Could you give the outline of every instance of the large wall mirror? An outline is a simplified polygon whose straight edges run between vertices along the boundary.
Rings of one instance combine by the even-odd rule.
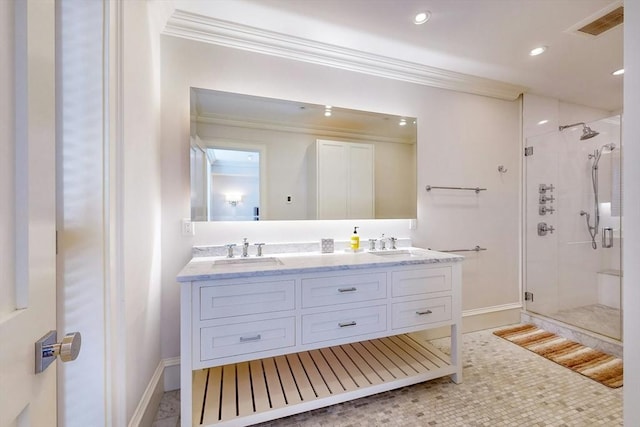
[[[332,106],[311,104],[196,88],[191,88],[191,219],[197,221],[307,220],[314,219],[403,219],[416,217],[416,155],[417,123],[415,118],[354,110]]]

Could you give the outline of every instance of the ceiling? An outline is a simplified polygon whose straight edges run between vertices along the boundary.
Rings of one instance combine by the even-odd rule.
[[[623,67],[623,24],[596,36],[578,34],[575,29],[622,4],[620,0],[316,0],[219,0],[213,1],[175,0],[176,7],[227,21],[337,46],[526,87],[529,93],[556,98],[568,102],[613,111],[622,109],[622,76],[611,76],[612,72]],[[415,13],[428,9],[432,15],[429,21],[421,26],[411,22]],[[549,47],[545,53],[536,57],[529,56],[529,51],[540,44]]]

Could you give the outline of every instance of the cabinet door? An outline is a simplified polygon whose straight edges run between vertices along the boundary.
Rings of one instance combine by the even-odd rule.
[[[348,211],[348,218],[359,219],[363,219],[374,218],[374,152],[373,145],[369,144],[349,144],[349,151],[348,182],[349,188]]]
[[[343,219],[348,218],[348,150],[347,145],[341,142],[325,141],[318,141],[318,219]]]
[[[324,140],[317,140],[317,219],[363,219],[374,218],[375,189],[374,182],[374,145],[364,143],[353,143]]]

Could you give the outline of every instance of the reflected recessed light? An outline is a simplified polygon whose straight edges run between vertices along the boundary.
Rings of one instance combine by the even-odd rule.
[[[405,118],[401,118],[399,122],[399,126],[405,126],[407,123]]]
[[[332,114],[331,110],[325,110],[324,116],[326,117],[330,117]]]
[[[423,24],[429,20],[431,16],[431,12],[429,11],[424,11],[426,12],[421,12],[415,15],[414,20],[415,25],[419,25]]]
[[[542,120],[537,123],[538,125],[542,125],[547,123],[550,121],[546,119],[545,119],[543,120]]]
[[[624,69],[620,69],[615,71],[611,74],[615,76],[616,76],[624,74]]]
[[[535,56],[539,55],[543,53],[547,50],[547,47],[545,46],[539,46],[541,47],[537,47],[531,50],[529,54],[531,56]]]

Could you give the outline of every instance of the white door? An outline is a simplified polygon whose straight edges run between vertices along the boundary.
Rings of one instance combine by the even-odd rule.
[[[49,331],[56,329],[55,186],[55,86],[54,60],[55,48],[54,0],[28,0],[24,1],[0,1],[0,130],[0,427],[27,426],[56,426],[56,363],[40,374],[35,373],[34,343]]]

